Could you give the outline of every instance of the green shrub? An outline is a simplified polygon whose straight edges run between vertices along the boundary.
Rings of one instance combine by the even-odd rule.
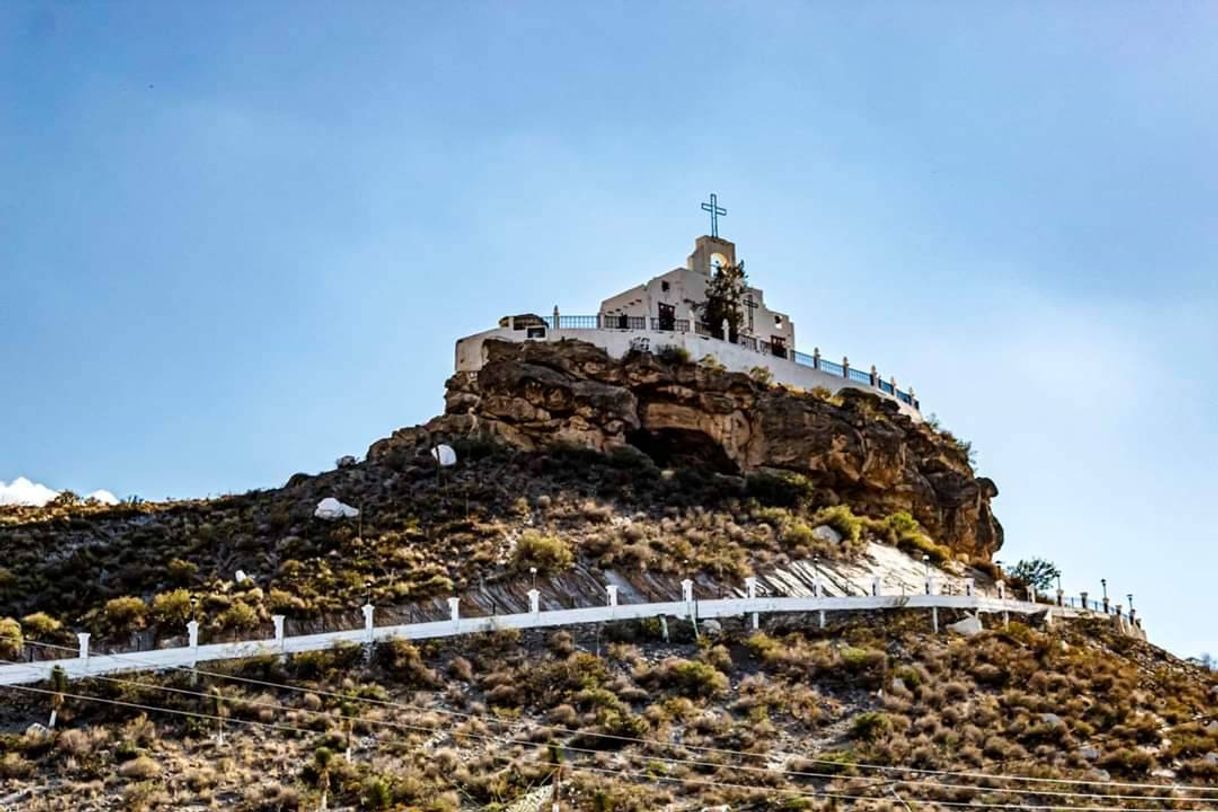
[[[240,601],[235,601],[232,605],[221,613],[217,618],[217,622],[222,629],[249,629],[258,625],[259,621],[258,613],[249,605]]]
[[[813,517],[811,524],[815,526],[826,525],[832,528],[842,537],[844,542],[851,544],[856,544],[860,541],[864,521],[853,513],[848,505],[837,505],[820,509]]]
[[[746,495],[755,499],[762,505],[792,508],[805,504],[811,500],[814,494],[814,486],[805,476],[791,472],[781,471],[763,471],[747,475],[746,481]]]
[[[50,637],[62,629],[62,623],[44,612],[37,612],[24,617],[21,622],[22,628],[32,637],[43,639]]]
[[[103,609],[103,614],[110,627],[115,631],[123,632],[143,628],[147,609],[146,604],[141,598],[134,596],[126,596],[112,599],[106,602]]]
[[[0,622],[0,653],[6,659],[13,659],[19,657],[25,644],[21,625],[14,618],[2,618]]]
[[[685,347],[677,345],[665,345],[658,348],[655,354],[657,358],[666,363],[671,364],[690,364],[692,357],[690,353]]]
[[[882,738],[892,730],[892,721],[886,714],[876,711],[869,711],[857,715],[852,722],[851,729],[853,737],[859,739],[870,742],[874,742]]]
[[[677,658],[671,658],[663,663],[660,668],[659,679],[662,685],[673,688],[683,695],[694,697],[710,697],[724,692],[728,686],[728,678],[709,664]]]
[[[769,368],[762,366],[755,366],[750,370],[749,375],[752,380],[761,385],[767,386],[773,383],[773,373]]]
[[[524,530],[512,554],[512,564],[519,571],[526,571],[531,567],[536,567],[540,572],[547,573],[559,572],[570,567],[574,559],[573,553],[567,542],[556,536],[542,534],[534,529]]]
[[[151,615],[159,623],[170,625],[182,625],[191,619],[192,606],[190,592],[182,587],[165,593],[161,593],[154,596],[151,603]]]

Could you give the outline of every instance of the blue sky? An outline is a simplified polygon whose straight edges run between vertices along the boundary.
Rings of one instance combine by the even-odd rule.
[[[1135,592],[1154,639],[1184,654],[1218,650],[1209,597],[1218,557],[1211,503],[1217,491],[1218,309],[1218,54],[1213,3],[598,3],[594,4],[6,3],[0,10],[0,362],[3,373],[0,481],[24,475],[54,487],[159,497],[200,495],[279,484],[439,411],[454,339],[520,310],[592,312],[602,297],[682,262],[706,224],[697,204],[715,190],[730,213],[721,223],[770,301],[794,316],[799,343],[915,384],[925,408],[978,448],[981,470],[1000,484],[995,507],[1009,534],[1004,560],[1042,554],[1060,563],[1072,593],[1108,577],[1115,593]]]

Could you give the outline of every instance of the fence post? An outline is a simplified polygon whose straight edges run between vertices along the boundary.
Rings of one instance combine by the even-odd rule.
[[[273,615],[272,620],[274,627],[274,640],[282,650],[285,635],[284,633],[285,615]]]
[[[813,368],[819,370],[821,365],[821,355],[820,351],[818,347],[814,347],[813,358]]]
[[[187,623],[188,637],[188,644],[191,650],[191,660],[190,664],[193,668],[197,663],[197,659],[199,643],[199,622],[193,619]]]
[[[971,597],[974,595],[975,585],[974,579],[970,578],[966,578],[964,581],[965,596]]]
[[[871,586],[871,596],[879,596],[881,588],[881,577],[877,575],[872,577]]]
[[[453,625],[454,631],[459,631],[460,627],[459,607],[460,599],[459,597],[449,597],[447,601],[450,611],[450,619]]]
[[[843,370],[842,377],[848,379],[850,370],[848,357],[844,356],[842,366]]]
[[[746,595],[749,600],[755,599],[757,591],[757,581],[756,577],[745,577]],[[752,626],[755,631],[759,628],[759,616],[757,612],[752,612]]]
[[[364,618],[364,628],[367,642],[372,644],[374,635],[374,627],[373,622],[374,606],[370,603],[366,603],[361,608]]]
[[[79,649],[78,656],[84,660],[83,666],[86,674],[89,666],[88,660],[89,656],[89,647],[90,633],[82,632],[77,634]]]
[[[540,612],[540,605],[539,601],[540,597],[540,592],[535,588],[528,591],[530,613],[536,618]]]

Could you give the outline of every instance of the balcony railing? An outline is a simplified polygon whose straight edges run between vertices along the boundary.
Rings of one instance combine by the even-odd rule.
[[[883,381],[873,370],[869,372],[825,359],[816,353],[810,355],[751,336],[739,336],[736,343],[741,347],[760,354],[788,359],[799,365],[816,369],[830,375],[844,378],[851,382],[871,386],[915,408],[920,408],[920,402],[909,393],[899,390],[890,382]],[[698,336],[714,337],[706,324],[686,319],[634,316],[621,314],[601,313],[594,315],[565,315],[540,317],[547,327],[554,329],[556,317],[558,330],[614,330],[672,332],[686,333],[692,331]]]

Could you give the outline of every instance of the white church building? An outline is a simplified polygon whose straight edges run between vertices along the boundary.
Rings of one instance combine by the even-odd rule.
[[[685,264],[604,300],[595,315],[561,315],[557,306],[550,317],[530,314],[503,317],[496,328],[463,337],[456,342],[456,372],[477,372],[485,362],[484,343],[489,339],[516,341],[558,341],[574,339],[596,344],[618,359],[631,351],[657,351],[665,347],[683,347],[694,361],[713,359],[728,370],[749,373],[759,367],[768,369],[774,382],[806,389],[822,387],[834,393],[843,388],[868,390],[897,402],[902,412],[920,420],[920,407],[912,389],[898,390],[895,379],[883,380],[875,367],[855,369],[845,357],[838,363],[822,358],[817,348],[810,354],[796,351],[795,326],[787,314],[768,307],[761,288],[745,287],[739,332],[734,341],[725,340],[723,328],[713,329],[699,318],[700,306],[707,300],[707,288],[716,268],[737,264],[736,245],[715,235],[700,236]]]

